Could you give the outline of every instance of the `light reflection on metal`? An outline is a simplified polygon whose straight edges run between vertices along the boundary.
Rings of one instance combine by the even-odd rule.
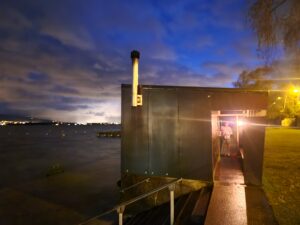
[[[169,186],[170,196],[170,225],[173,225],[174,223],[174,198],[175,184],[173,184]]]
[[[123,205],[117,208],[118,216],[119,225],[123,225],[123,214],[125,210],[125,205]]]
[[[172,219],[174,223],[174,191],[176,186],[175,185],[179,183],[183,180],[182,178],[178,178],[173,180],[168,183],[162,185],[148,192],[135,197],[128,200],[119,204],[111,209],[105,212],[95,216],[77,225],[82,225],[90,223],[90,222],[100,218],[105,215],[106,215],[115,211],[118,213],[118,223],[119,225],[123,225],[123,216],[126,206],[127,206],[147,197],[159,192],[167,188],[169,189],[170,193],[170,219],[171,223],[169,224],[173,225],[172,221]],[[173,215],[173,220],[172,218]]]

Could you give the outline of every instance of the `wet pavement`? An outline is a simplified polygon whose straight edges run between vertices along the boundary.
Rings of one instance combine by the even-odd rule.
[[[242,159],[238,157],[221,157],[216,169],[215,176],[214,186],[205,222],[205,225],[259,225],[277,225],[273,212],[263,191],[260,186],[246,186],[244,183],[244,177],[242,167]]]
[[[246,201],[245,200],[245,190],[243,186],[237,185],[232,185],[228,186],[216,184],[213,191],[206,219],[205,225],[247,225]]]
[[[244,175],[242,169],[242,159],[238,157],[222,157],[217,166],[215,174],[215,183],[232,184],[244,184]]]

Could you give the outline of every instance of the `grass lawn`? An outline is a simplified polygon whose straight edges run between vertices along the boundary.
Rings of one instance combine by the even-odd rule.
[[[300,224],[300,129],[276,128],[267,128],[266,132],[264,160],[264,166],[263,187],[272,206],[276,217],[280,225],[293,225]]]

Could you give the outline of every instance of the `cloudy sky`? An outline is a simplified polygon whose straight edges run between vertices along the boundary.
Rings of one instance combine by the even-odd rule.
[[[130,51],[136,49],[141,52],[140,69],[140,83],[145,84],[180,85],[229,87],[242,70],[254,68],[264,63],[256,55],[256,40],[246,22],[247,1],[243,0],[151,0],[147,1],[135,0],[47,0],[0,0],[0,114],[19,114],[65,121],[84,122],[120,122],[120,84],[131,82],[131,68]]]

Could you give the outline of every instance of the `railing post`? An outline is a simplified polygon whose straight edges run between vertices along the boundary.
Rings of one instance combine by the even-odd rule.
[[[173,184],[169,186],[170,196],[170,225],[173,225],[174,223],[174,196],[175,184]]]
[[[119,219],[118,217],[119,221],[119,225],[123,225],[123,213],[125,209],[125,208],[124,204],[123,206],[121,206],[117,208],[118,215]]]

